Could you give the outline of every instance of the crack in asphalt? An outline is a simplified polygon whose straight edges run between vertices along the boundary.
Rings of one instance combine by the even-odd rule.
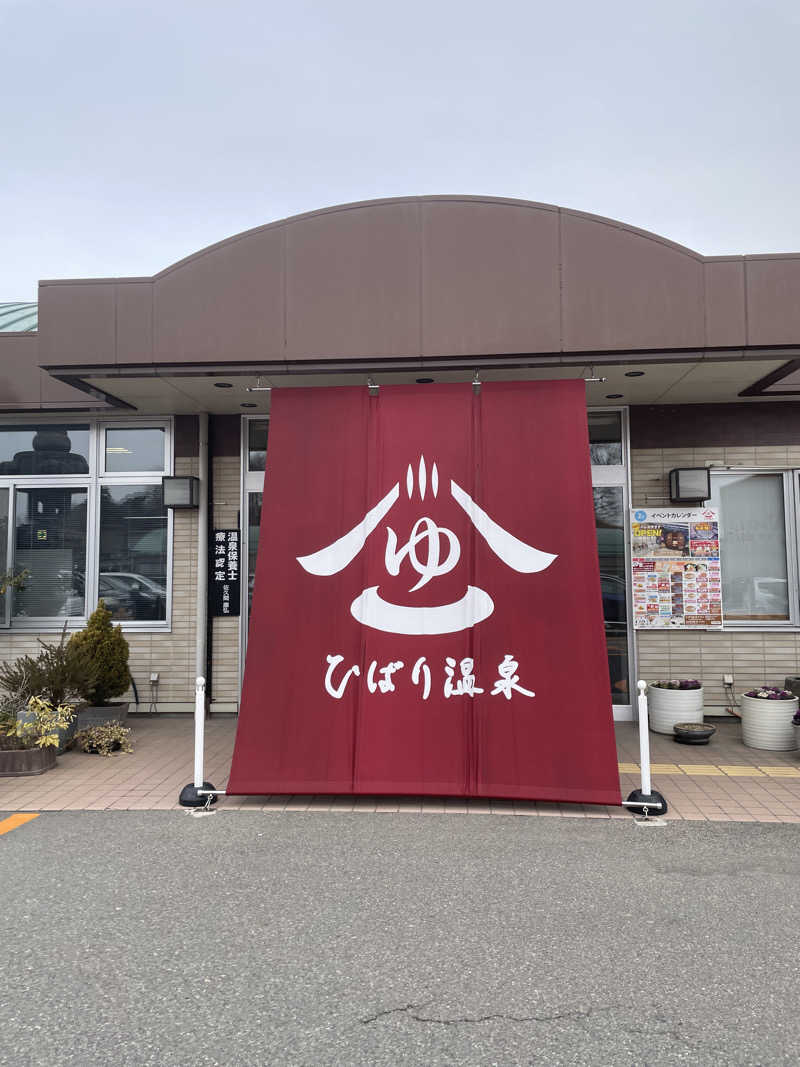
[[[583,1020],[596,1013],[614,1010],[610,1008],[595,1008],[542,1015],[519,1016],[505,1013],[493,1013],[481,1016],[469,1016],[445,1018],[415,1014],[428,1006],[429,1001],[418,1004],[409,1004],[383,1010],[360,1020],[363,1025],[374,1023],[381,1018],[396,1014],[402,1014],[415,1021],[423,1023],[446,1026],[464,1024],[478,1024],[494,1021],[503,1021],[516,1023],[547,1022],[571,1019]]]
[[[515,1023],[546,1023],[572,1019],[582,1023],[594,1015],[616,1010],[620,1005],[567,1011],[540,1015],[516,1015],[504,1013],[492,1013],[480,1016],[466,1016],[447,1018],[419,1014],[431,1001],[419,1003],[410,1003],[382,1010],[359,1020],[362,1025],[368,1025],[392,1015],[402,1015],[414,1021],[431,1025],[451,1026],[464,1024],[473,1025],[496,1021]],[[683,1024],[663,1017],[654,1017],[653,1026],[647,1027],[620,1023],[619,1028],[622,1032],[650,1037],[662,1037],[695,1051],[702,1050],[728,1056],[728,1052],[704,1040],[700,1035],[697,1041],[680,1032]],[[727,1063],[742,1062],[728,1058]]]

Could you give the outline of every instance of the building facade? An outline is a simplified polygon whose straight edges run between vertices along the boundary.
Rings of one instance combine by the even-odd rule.
[[[699,677],[705,682],[707,707],[722,714],[732,699],[722,677],[733,675],[733,692],[800,673],[800,597],[797,590],[800,502],[800,254],[710,258],[619,222],[541,204],[476,197],[423,197],[362,203],[318,211],[246,232],[195,254],[152,277],[41,281],[37,305],[0,305],[0,557],[8,570],[28,570],[25,589],[0,595],[0,659],[10,659],[69,629],[81,627],[101,596],[127,634],[140,711],[191,711],[196,673],[206,674],[211,711],[237,711],[266,463],[271,390],[287,387],[385,384],[574,377],[586,379],[598,543],[609,659],[609,698],[617,718],[629,718],[636,677]],[[719,630],[633,631],[630,577],[629,509],[669,504],[669,470],[708,467],[712,504],[719,505],[725,627]],[[240,615],[208,617],[207,541],[216,529],[239,530],[242,567]],[[163,504],[162,478],[195,475],[201,488],[199,509],[172,509]]]

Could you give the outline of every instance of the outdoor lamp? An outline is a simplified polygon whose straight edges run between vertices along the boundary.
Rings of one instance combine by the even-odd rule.
[[[164,476],[162,480],[163,500],[165,506],[171,508],[197,508],[199,504],[199,479],[195,476]]]
[[[692,503],[703,502],[711,497],[710,470],[706,467],[699,468],[681,468],[669,470],[669,485],[670,499],[672,503]]]

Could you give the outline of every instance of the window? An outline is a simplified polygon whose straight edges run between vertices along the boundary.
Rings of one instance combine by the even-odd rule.
[[[66,619],[80,626],[102,597],[115,620],[128,627],[165,628],[169,619],[169,551],[172,519],[162,500],[161,475],[170,472],[171,442],[168,419],[159,425],[128,422],[114,424],[49,422],[45,419],[35,424],[0,424],[0,572],[28,572],[23,588],[10,590],[0,598],[0,626],[40,629],[60,627]]]
[[[589,412],[588,418],[591,465],[623,465],[623,449],[622,416],[618,410],[607,412]]]
[[[0,425],[0,477],[39,475],[89,475],[89,424],[74,425],[50,423],[39,425]]]
[[[256,472],[265,470],[268,432],[268,419],[248,419],[247,427],[248,471]]]
[[[15,571],[27,570],[29,574],[22,589],[15,591],[12,598],[13,618],[29,617],[34,619],[67,616],[83,616],[85,612],[85,594],[88,490],[81,487],[51,486],[19,488],[15,491],[14,551],[13,556]]]
[[[106,473],[155,472],[163,472],[165,465],[165,431],[163,427],[143,427],[127,426],[122,428],[107,428],[105,432],[105,469]]]
[[[167,537],[168,517],[160,484],[133,484],[118,486],[102,485],[100,491],[100,517],[98,593],[115,620],[162,621],[166,619],[167,597]]]
[[[720,545],[724,623],[769,626],[791,625],[798,620],[796,581],[792,578],[795,571],[796,514],[791,474],[787,472],[711,471],[711,504],[720,509]]]

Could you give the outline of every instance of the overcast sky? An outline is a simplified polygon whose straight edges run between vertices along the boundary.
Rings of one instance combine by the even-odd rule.
[[[199,248],[253,226],[319,207],[385,196],[462,193],[519,197],[602,214],[651,230],[707,254],[800,251],[800,140],[798,136],[800,12],[799,0],[597,0],[377,3],[373,0],[246,0],[134,0],[0,0],[0,96],[4,120],[0,148],[0,300],[35,300],[38,278],[150,275]]]

